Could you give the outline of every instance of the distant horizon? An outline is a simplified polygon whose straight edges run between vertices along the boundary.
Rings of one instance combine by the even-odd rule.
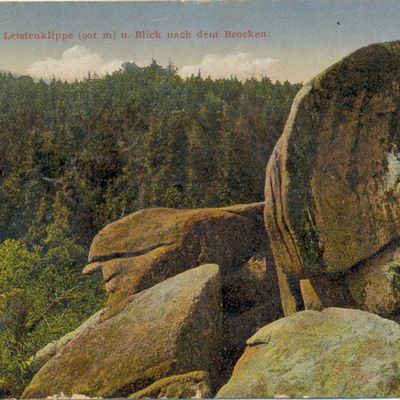
[[[10,74],[16,77],[22,77],[24,76],[29,77],[36,81],[42,80],[49,84],[53,80],[59,80],[68,82],[81,81],[89,78],[103,78],[108,75],[111,75],[116,72],[123,70],[123,64],[126,62],[123,62],[119,68],[112,71],[108,71],[102,74],[99,74],[95,72],[88,71],[87,75],[73,79],[65,79],[55,76],[51,78],[49,77],[45,78],[37,77],[33,76],[28,73],[19,73],[9,70],[5,70],[0,68],[0,74]],[[279,82],[283,84],[287,82],[291,84],[304,84],[308,82],[291,82],[287,80],[272,79],[266,75],[264,76],[250,76],[240,79],[234,75],[230,76],[218,77],[212,77],[212,76],[203,74],[200,69],[197,73],[193,73],[189,75],[185,74],[186,75],[179,74],[179,70],[171,59],[170,61],[176,69],[176,73],[184,80],[189,79],[193,76],[199,76],[204,79],[209,79],[216,80],[225,79],[227,80],[232,79],[236,79],[239,81],[244,82],[255,79],[255,80],[260,81],[264,79],[269,79],[273,83]],[[167,68],[168,64],[166,65],[161,65],[155,58],[156,64],[163,68]],[[150,61],[147,65],[136,65],[140,68],[145,68],[151,65]],[[132,62],[135,63],[135,60],[134,60],[128,62]],[[92,1],[98,1],[96,0],[89,0]],[[101,1],[106,1],[104,0],[98,0]],[[145,0],[148,1],[153,1],[151,0]],[[160,0],[163,1],[168,1],[166,0]]]
[[[123,62],[134,61],[140,66],[147,66],[154,58],[161,66],[166,66],[171,59],[177,67],[179,75],[183,77],[197,74],[199,69],[203,77],[210,76],[215,79],[235,76],[241,80],[266,76],[273,81],[304,83],[345,56],[361,47],[374,43],[392,41],[400,38],[400,8],[397,0],[255,0],[239,1],[214,0],[206,2],[43,2],[0,2],[0,56],[2,61],[0,69],[35,78],[68,80],[81,79],[90,72],[100,75],[118,70]]]

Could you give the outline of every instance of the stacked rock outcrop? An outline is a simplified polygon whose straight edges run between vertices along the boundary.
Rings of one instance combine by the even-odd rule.
[[[264,325],[282,316],[274,264],[268,246],[263,223],[263,203],[214,209],[183,210],[167,209],[146,209],[128,216],[105,227],[95,238],[90,250],[90,263],[83,272],[88,273],[101,269],[109,293],[108,306],[76,331],[43,349],[36,357],[36,364],[44,363],[24,393],[24,397],[43,397],[59,393],[70,394],[77,393],[92,396],[136,396],[135,393],[172,393],[184,395],[199,390],[200,394],[213,393],[229,376],[235,362],[244,349],[247,338]]]

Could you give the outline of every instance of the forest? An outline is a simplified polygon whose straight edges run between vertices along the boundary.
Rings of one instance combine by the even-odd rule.
[[[282,130],[294,97],[301,85],[287,82],[273,82],[268,78],[240,81],[234,77],[216,80],[199,75],[182,79],[173,63],[163,68],[154,61],[144,68],[128,62],[118,71],[102,77],[90,76],[81,81],[70,82],[34,80],[28,76],[0,75],[0,363],[0,397],[17,396],[35,371],[34,354],[48,343],[74,329],[84,320],[105,305],[105,291],[100,277],[85,277],[81,275],[92,238],[105,225],[135,211],[150,207],[196,208],[262,201],[266,162]]]

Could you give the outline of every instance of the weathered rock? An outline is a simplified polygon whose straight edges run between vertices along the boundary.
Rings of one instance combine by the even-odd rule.
[[[295,99],[283,133],[276,146],[267,166],[265,195],[266,199],[265,220],[277,266],[282,273],[280,280],[285,313],[289,314],[303,307],[302,300],[296,297],[300,291],[298,279],[307,279],[316,275],[344,272],[378,254],[389,244],[398,241],[400,234],[399,206],[400,202],[400,135],[398,129],[400,125],[400,41],[368,46],[357,51],[342,60],[304,86]]]
[[[274,263],[265,232],[263,213],[264,203],[256,203],[222,208],[187,210],[165,209],[146,209],[128,216],[105,227],[94,239],[90,252],[90,263],[85,269],[86,273],[98,268],[102,269],[109,295],[110,309],[102,315],[103,320],[118,314],[131,294],[139,292],[183,271],[203,263],[210,262],[218,264],[221,269],[221,286],[224,320],[223,341],[225,370],[221,372],[221,380],[228,377],[234,364],[244,349],[246,339],[260,327],[282,316],[278,287]],[[242,323],[244,314],[254,316]],[[236,335],[231,334],[233,325]]]
[[[95,395],[125,395],[141,390],[166,377],[198,371],[205,371],[210,374],[212,388],[220,386],[229,376],[234,364],[244,349],[246,340],[260,327],[282,316],[274,262],[268,246],[263,219],[263,203],[239,205],[218,209],[179,210],[167,209],[149,209],[133,214],[107,226],[95,238],[90,253],[90,263],[85,269],[86,273],[101,268],[109,294],[109,307],[94,318],[95,322],[87,321],[82,328],[47,346],[38,354],[37,365],[45,364],[35,377],[26,391],[25,396],[52,394],[61,392]],[[181,276],[184,271],[189,275],[198,265],[207,262],[221,263],[217,289],[221,296],[221,304],[210,299],[204,306],[193,299],[194,305],[189,305],[195,293],[196,278],[185,290],[176,287],[177,292],[188,295],[188,303],[181,313],[179,300],[176,306],[178,321],[164,333],[167,322],[165,314],[172,313],[173,306],[169,297],[158,303],[159,286]],[[210,330],[214,337],[201,344],[198,337],[191,338],[192,333],[187,325],[193,326],[194,314],[205,313],[195,333],[200,336],[211,319],[217,316],[216,326]],[[205,351],[203,346],[213,347],[214,358],[210,367],[204,360],[211,355],[196,356],[196,362],[190,357],[195,355],[190,347],[192,342]],[[146,323],[144,334],[134,323],[135,319],[145,320],[154,319],[154,324]],[[170,341],[170,353],[163,346],[166,340]],[[144,302],[149,290],[152,295],[148,304]],[[127,368],[128,361],[134,363],[133,368]],[[153,302],[159,306],[155,312]],[[149,340],[142,339],[148,333]],[[160,334],[160,345],[156,340]],[[217,326],[222,318],[222,326]],[[208,311],[197,311],[204,308]]]
[[[130,399],[153,398],[210,398],[212,392],[211,391],[208,373],[203,371],[195,371],[180,375],[175,375],[162,379],[143,389],[129,396]]]
[[[192,371],[207,371],[213,384],[216,380],[221,367],[220,359],[222,319],[219,269],[217,265],[209,264],[189,270],[130,297],[128,302],[118,314],[89,329],[85,330],[67,344],[41,368],[25,391],[22,397],[37,398],[63,392],[67,395],[78,393],[93,396],[125,396],[142,389],[162,378]]]
[[[265,230],[263,223],[263,203],[249,204],[217,209],[204,209],[184,210],[160,208],[143,210],[130,215],[106,226],[95,238],[90,249],[89,259],[91,263],[84,269],[86,273],[101,267],[109,296],[109,304],[114,305],[128,296],[154,285],[185,270],[207,262],[217,263],[220,267],[223,278],[249,259],[262,248],[266,249]]]
[[[105,309],[101,309],[84,322],[77,328],[74,331],[70,332],[59,339],[53,341],[49,343],[35,354],[32,363],[32,368],[35,372],[40,368],[60,351],[61,351],[66,344],[81,334],[82,332],[95,326],[101,321],[101,315],[104,313]]]
[[[231,379],[217,394],[217,398],[265,398],[283,395],[300,398],[304,396],[315,397],[400,397],[400,325],[365,311],[335,308],[329,308],[322,311],[305,311],[294,314],[264,327],[248,340],[248,347],[236,365]]]
[[[270,303],[268,309],[271,315],[275,320],[274,312],[280,316],[279,295],[273,261],[273,260],[267,257],[265,251],[260,251],[252,257],[236,269],[231,271],[225,278],[222,290],[224,305],[224,310],[233,315],[239,314],[247,311],[253,307],[263,304]]]
[[[385,316],[389,318],[394,318],[400,314],[400,247],[388,248],[385,252],[370,259],[354,268],[348,276],[346,282],[350,292],[358,308]]]

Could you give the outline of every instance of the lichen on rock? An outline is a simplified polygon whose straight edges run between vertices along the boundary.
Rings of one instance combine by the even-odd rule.
[[[217,393],[217,398],[269,398],[281,394],[296,398],[307,397],[321,398],[326,397],[400,397],[400,326],[396,323],[365,311],[335,308],[327,308],[321,312],[315,311],[303,311],[274,322],[260,329],[248,342],[248,347],[236,365],[231,380]]]
[[[296,281],[294,292],[299,291],[299,280],[306,279],[317,281],[316,277],[342,276],[343,292],[349,291],[346,278],[355,266],[379,254],[389,245],[400,238],[399,208],[400,204],[400,177],[398,163],[400,136],[398,128],[400,124],[400,41],[371,45],[358,50],[341,60],[309,82],[297,95],[283,133],[274,150],[267,166],[265,192],[266,199],[265,221],[277,267],[280,271],[280,284],[284,310],[286,315],[299,310],[305,305],[295,300],[289,289],[294,286],[288,280]],[[352,306],[355,300],[350,294],[343,295],[348,297],[348,306]],[[318,293],[318,287],[314,285],[313,290]],[[347,306],[343,302],[335,305]]]

